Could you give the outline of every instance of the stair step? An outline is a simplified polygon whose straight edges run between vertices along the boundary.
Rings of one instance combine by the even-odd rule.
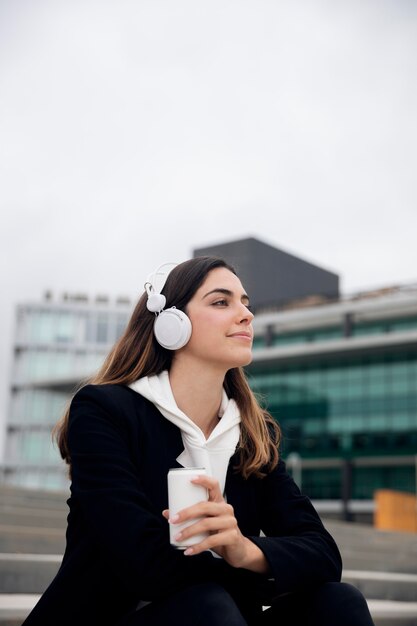
[[[32,594],[41,593],[45,590],[56,574],[62,561],[62,555],[19,554],[14,554],[0,553],[0,593],[12,594],[17,593]]]
[[[0,553],[25,553],[56,554],[63,553],[65,546],[65,530],[61,529],[10,525],[0,525]]]
[[[417,603],[412,602],[389,601],[385,600],[371,599],[367,601],[369,609],[376,626],[416,626],[417,622]]]
[[[0,507],[0,517],[2,525],[34,526],[38,527],[59,528],[65,528],[66,525],[67,511],[54,509],[40,509],[36,507],[16,507],[3,504]]]
[[[0,503],[16,506],[25,506],[43,508],[51,508],[66,509],[66,501],[70,495],[70,491],[49,491],[41,490],[0,485]]]
[[[417,575],[400,573],[368,571],[343,570],[342,580],[350,583],[359,589],[366,598],[370,598],[393,601],[417,602]]]
[[[31,610],[40,598],[40,594],[0,594],[0,625],[5,626],[11,624],[21,624]]]

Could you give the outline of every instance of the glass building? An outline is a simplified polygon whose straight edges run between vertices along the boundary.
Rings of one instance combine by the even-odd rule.
[[[17,485],[57,489],[67,486],[66,470],[51,439],[51,430],[62,414],[72,391],[82,379],[91,375],[99,367],[110,348],[125,328],[131,309],[130,301],[122,298],[111,304],[106,297],[98,297],[93,303],[82,295],[67,296],[61,302],[54,302],[47,296],[43,302],[22,304],[16,309],[16,326],[8,412],[6,427],[5,450],[2,477],[4,482]]]
[[[337,274],[255,238],[251,237],[197,249],[193,255],[215,255],[223,258],[234,267],[250,297],[255,316],[254,358],[247,370],[251,386],[281,426],[283,432],[282,455],[302,490],[312,498],[320,511],[349,519],[369,520],[373,510],[373,494],[377,488],[391,488],[415,493],[417,464],[417,285],[381,289],[346,297],[340,294]]]
[[[307,299],[275,312],[259,314],[255,317],[254,359],[249,369],[251,386],[263,399],[283,430],[283,454],[307,494],[315,500],[321,500],[325,511],[325,501],[349,501],[350,513],[371,512],[373,492],[380,487],[412,492],[416,491],[417,445],[417,286],[381,290],[333,302],[313,303]]]

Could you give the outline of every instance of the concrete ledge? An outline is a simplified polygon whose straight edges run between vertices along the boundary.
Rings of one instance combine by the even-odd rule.
[[[61,563],[62,559],[62,555],[48,554],[43,554],[11,553],[0,553],[0,562],[18,562],[43,563]]]
[[[417,603],[413,602],[404,602],[381,600],[367,600],[369,609],[376,626],[416,626],[417,622]]]
[[[61,529],[38,527],[32,527],[0,524],[0,553],[37,553],[46,554],[51,553],[56,554],[60,553],[63,554],[65,547],[65,530]]]
[[[40,527],[65,529],[67,513],[63,510],[61,511],[54,509],[40,509],[37,507],[18,507],[4,505],[0,505],[0,516],[3,525],[13,525],[31,527],[35,526]]]
[[[417,602],[417,575],[413,574],[389,572],[371,571],[343,570],[342,577],[342,581],[350,583],[359,589],[366,598],[371,598],[390,601],[394,601]]]
[[[417,574],[400,573],[390,572],[375,571],[353,570],[344,570],[344,575],[351,578],[354,577],[357,579],[370,579],[382,581],[387,581],[408,582],[413,583],[417,585]]]
[[[16,620],[20,619],[23,620],[35,605],[41,596],[37,594],[0,594],[0,619],[10,618]]]
[[[38,594],[43,592],[51,582],[58,570],[62,559],[61,555],[18,554],[0,554],[0,593],[5,594]]]

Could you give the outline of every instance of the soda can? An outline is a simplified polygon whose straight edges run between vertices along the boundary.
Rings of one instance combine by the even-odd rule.
[[[168,504],[171,517],[181,510],[200,502],[208,500],[208,492],[206,488],[201,485],[192,484],[191,479],[199,475],[207,475],[206,468],[199,468],[174,468],[169,470],[168,475]],[[208,532],[195,535],[184,540],[177,541],[173,538],[186,527],[196,522],[202,518],[196,518],[181,524],[169,524],[170,536],[170,544],[179,549],[185,549],[190,546],[199,543],[205,539],[209,534]]]

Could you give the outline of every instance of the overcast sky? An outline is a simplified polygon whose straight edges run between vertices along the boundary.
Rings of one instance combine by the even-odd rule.
[[[190,257],[192,248],[252,235],[341,274],[342,292],[390,284],[417,281],[417,197],[416,166],[417,136],[417,3],[412,0],[209,0],[0,0],[0,202],[1,306],[0,408],[4,411],[11,356],[14,303],[40,297],[47,288],[58,295],[65,291],[136,296],[147,274],[163,261],[180,261]]]

